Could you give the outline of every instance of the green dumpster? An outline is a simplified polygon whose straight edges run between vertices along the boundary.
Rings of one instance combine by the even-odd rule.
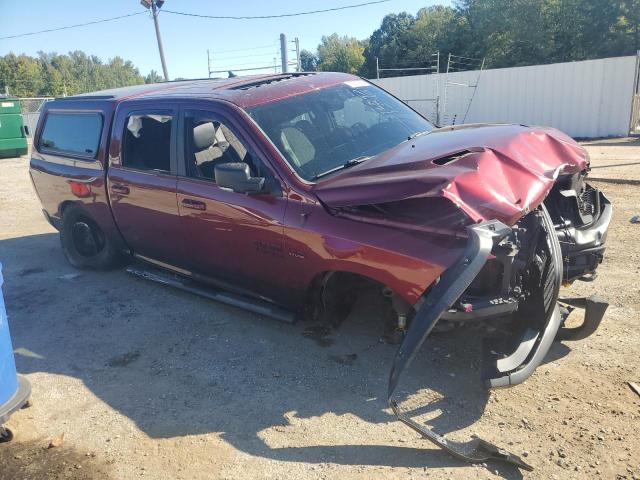
[[[0,98],[0,158],[5,157],[15,157],[27,154],[27,129],[24,125],[21,110],[21,104],[19,99]]]

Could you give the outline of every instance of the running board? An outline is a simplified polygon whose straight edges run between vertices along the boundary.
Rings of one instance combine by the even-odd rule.
[[[266,301],[245,296],[222,290],[215,289],[196,282],[196,281],[171,273],[155,269],[144,269],[131,266],[125,270],[130,274],[153,282],[172,287],[216,301],[270,317],[283,322],[291,324],[295,322],[295,314]]]

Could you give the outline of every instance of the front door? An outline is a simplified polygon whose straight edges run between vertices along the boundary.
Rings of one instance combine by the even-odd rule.
[[[177,176],[175,149],[177,130],[177,108],[148,108],[131,106],[119,112],[114,129],[107,187],[114,216],[118,227],[125,240],[136,256],[164,265],[175,267],[183,262],[179,249],[181,236],[176,190]]]
[[[179,152],[183,157],[184,174],[178,177],[178,206],[185,235],[184,242],[186,258],[193,272],[252,292],[279,302],[286,302],[285,280],[281,275],[284,259],[283,224],[286,202],[279,182],[254,143],[238,125],[216,111],[186,110],[183,114],[182,140]],[[248,163],[254,176],[266,177],[264,193],[249,195],[235,192],[219,187],[215,181],[215,166],[227,162],[243,162]]]

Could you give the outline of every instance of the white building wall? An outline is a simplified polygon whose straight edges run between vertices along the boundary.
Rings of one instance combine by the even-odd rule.
[[[439,102],[441,124],[486,122],[517,123],[532,125],[548,125],[559,129],[574,137],[628,136],[637,63],[636,56],[628,56],[575,62],[489,70],[451,73],[448,77],[445,100],[445,74],[385,78],[373,81],[408,103],[429,118],[435,121],[437,97]],[[478,85],[474,96],[474,89],[454,84]]]

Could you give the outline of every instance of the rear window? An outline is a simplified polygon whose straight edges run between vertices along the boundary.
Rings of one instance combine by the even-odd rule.
[[[103,121],[101,113],[60,113],[52,112],[47,114],[46,121],[39,142],[39,149],[81,156],[89,158],[95,158],[98,150]]]

